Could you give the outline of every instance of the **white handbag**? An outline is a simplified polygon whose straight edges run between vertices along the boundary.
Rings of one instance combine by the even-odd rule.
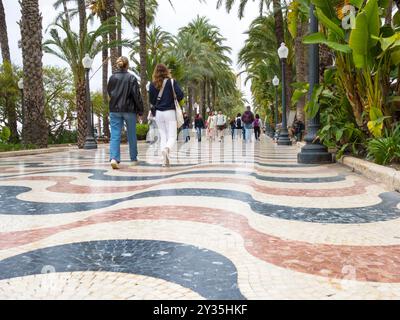
[[[184,123],[184,119],[182,109],[177,99],[177,98],[174,87],[174,81],[175,80],[171,79],[172,89],[174,97],[174,99],[176,114],[177,128],[178,128],[182,127]]]

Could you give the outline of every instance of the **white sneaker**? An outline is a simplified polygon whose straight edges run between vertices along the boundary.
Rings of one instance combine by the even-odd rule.
[[[136,161],[132,161],[130,162],[130,166],[137,166],[139,162],[137,159]]]
[[[112,160],[111,161],[111,166],[115,171],[115,169],[119,169],[119,165],[117,161],[114,159]]]
[[[167,152],[165,148],[162,152],[163,161],[162,163],[162,167],[166,167],[167,165],[167,158],[168,160],[167,156]]]
[[[165,167],[169,167],[170,165],[170,159],[169,150],[170,149],[166,148],[162,151],[163,161],[163,165],[161,166]]]

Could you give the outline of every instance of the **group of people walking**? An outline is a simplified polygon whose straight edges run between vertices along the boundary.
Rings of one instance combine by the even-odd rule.
[[[113,169],[118,169],[121,161],[120,147],[121,139],[121,134],[124,123],[126,123],[130,157],[132,166],[138,163],[138,156],[136,132],[136,127],[137,115],[140,120],[143,116],[144,106],[137,79],[128,71],[129,67],[129,60],[125,57],[120,57],[117,61],[118,71],[113,74],[110,79],[108,85],[108,92],[110,99],[110,124],[111,128],[110,151],[110,162]],[[160,146],[163,159],[162,166],[169,166],[170,162],[170,152],[176,143],[177,129],[177,102],[182,101],[184,97],[184,93],[176,81],[173,80],[169,70],[164,64],[159,64],[155,68],[149,90],[149,99],[152,106],[151,118],[154,120],[159,132],[160,140]]]
[[[118,70],[110,77],[108,85],[111,133],[110,146],[110,162],[113,169],[118,169],[121,161],[120,147],[122,130],[125,122],[127,127],[127,134],[129,145],[129,153],[132,165],[136,165],[138,161],[138,153],[136,131],[136,123],[138,119],[142,121],[144,106],[138,82],[134,75],[128,72],[129,66],[129,60],[125,57],[120,57],[117,61]],[[149,88],[149,99],[151,106],[151,111],[148,116],[150,126],[158,129],[163,166],[170,166],[170,154],[177,140],[179,122],[182,129],[185,142],[190,140],[190,119],[187,114],[183,114],[183,124],[180,116],[181,110],[179,104],[184,99],[184,94],[178,83],[173,79],[169,70],[164,64],[158,64],[155,68]],[[196,131],[198,142],[202,140],[202,129],[206,130],[209,141],[217,140],[222,143],[229,119],[220,111],[210,112],[206,121],[197,113],[194,120],[194,127]],[[260,139],[262,124],[259,115],[254,115],[248,106],[246,111],[230,121],[233,139],[235,130],[242,130],[244,141],[250,141],[253,129],[256,140]]]
[[[231,120],[230,124],[231,130],[232,139],[238,138],[243,136],[243,140],[247,142],[251,141],[252,132],[254,132],[256,142],[260,140],[263,124],[260,118],[259,114],[254,115],[252,111],[250,106],[248,106],[243,114],[238,113],[236,118]]]

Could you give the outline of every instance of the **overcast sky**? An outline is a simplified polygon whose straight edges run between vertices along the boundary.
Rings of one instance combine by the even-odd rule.
[[[224,8],[216,9],[216,4],[217,0],[207,0],[206,3],[200,3],[196,0],[173,0],[174,10],[170,5],[168,0],[159,0],[159,8],[157,14],[155,23],[160,26],[166,31],[175,34],[179,28],[186,25],[198,15],[208,17],[211,23],[219,27],[223,36],[227,39],[227,45],[232,48],[232,55],[231,57],[234,62],[232,68],[238,72],[240,71],[237,65],[237,56],[239,51],[242,47],[246,38],[243,32],[247,31],[250,23],[258,14],[258,2],[249,1],[245,12],[245,16],[241,21],[237,17],[237,4],[230,14],[227,14]],[[17,23],[20,19],[20,7],[17,0],[3,0],[5,8],[7,22],[12,61],[15,64],[22,65],[22,60],[21,53],[18,47],[18,41],[20,38],[20,30]],[[43,31],[55,20],[56,12],[53,7],[54,0],[39,0],[41,10],[43,17]],[[45,54],[43,61],[45,65],[50,65],[67,66],[56,57]],[[93,78],[91,85],[93,90],[101,90],[101,70]],[[101,54],[94,60],[93,71],[97,70],[101,64]],[[127,25],[124,31],[124,36],[129,38],[130,33],[134,33]],[[248,100],[251,101],[249,86],[244,91]]]

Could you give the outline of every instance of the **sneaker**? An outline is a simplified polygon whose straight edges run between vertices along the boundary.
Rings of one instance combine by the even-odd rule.
[[[111,161],[111,166],[115,171],[115,169],[119,169],[119,165],[117,161],[114,159],[112,160]]]
[[[131,161],[130,164],[130,166],[137,166],[139,162],[138,160],[134,160],[136,161]]]
[[[167,153],[167,149],[164,149],[162,152],[163,161],[162,166],[162,167],[166,167],[167,165],[168,160]]]

